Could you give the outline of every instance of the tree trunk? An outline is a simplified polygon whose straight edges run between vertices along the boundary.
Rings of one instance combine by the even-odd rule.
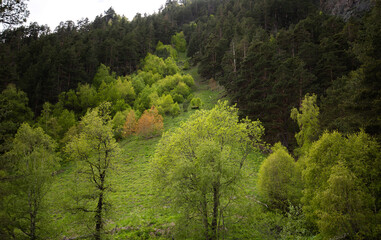
[[[303,101],[302,97],[303,99],[302,93],[303,95],[303,91],[302,84],[303,86],[303,81],[302,77],[299,77],[299,108],[301,108],[302,104],[302,99]]]
[[[235,46],[234,41],[232,42],[233,46],[232,44],[233,48],[233,71],[235,74],[237,70],[236,65],[236,59]]]
[[[208,218],[207,205],[206,194],[203,194],[203,198],[201,204],[202,213],[202,217],[203,221],[204,229],[205,240],[210,240],[209,233],[209,227]]]
[[[101,238],[101,231],[103,228],[102,217],[104,198],[103,200],[104,190],[104,183],[105,173],[103,172],[100,176],[100,186],[97,188],[100,190],[97,208],[95,217],[96,219],[95,238],[96,240],[100,240]]]
[[[103,226],[102,225],[102,218],[103,200],[103,191],[101,191],[99,195],[99,198],[96,213],[96,217],[95,215],[96,221],[95,238],[96,240],[100,240],[101,238],[101,231]]]
[[[36,232],[36,227],[37,205],[36,199],[35,190],[33,187],[32,190],[30,190],[28,194],[29,202],[29,206],[30,224],[30,238],[31,240],[35,240],[37,239]]]
[[[31,211],[30,216],[30,238],[31,240],[35,240],[37,239],[36,236],[36,219],[34,211],[33,214]]]
[[[215,184],[217,185],[213,187],[213,212],[211,230],[212,228],[212,234],[211,239],[216,240],[218,239],[218,220],[219,202],[219,184]]]

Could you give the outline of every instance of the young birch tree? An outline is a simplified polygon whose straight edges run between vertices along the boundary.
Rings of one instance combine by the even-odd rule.
[[[78,173],[82,174],[90,185],[89,194],[85,194],[79,198],[77,210],[83,211],[94,214],[94,238],[97,240],[101,239],[104,226],[105,205],[107,192],[109,188],[107,181],[111,171],[110,167],[112,163],[118,156],[119,148],[113,136],[113,132],[108,110],[110,105],[107,103],[101,105],[97,108],[90,111],[84,116],[80,123],[82,131],[79,135],[74,137],[67,145],[65,150],[70,155],[73,160],[77,161],[78,167]]]

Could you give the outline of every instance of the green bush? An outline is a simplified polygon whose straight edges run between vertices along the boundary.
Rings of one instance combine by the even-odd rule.
[[[200,109],[202,105],[202,102],[200,98],[193,98],[190,103],[190,107],[193,109]]]
[[[161,115],[171,113],[172,111],[172,106],[174,103],[172,96],[168,94],[169,95],[164,95],[158,99],[158,100],[156,104],[157,107],[159,112]]]
[[[167,57],[171,57],[177,61],[178,55],[177,51],[173,47],[169,45],[165,45],[160,41],[159,41],[156,48],[156,55],[164,59],[169,58]]]
[[[183,82],[179,82],[175,88],[174,88],[172,92],[175,93],[182,95],[182,96],[186,97],[190,94],[191,90],[187,85],[187,84]]]
[[[176,33],[176,34],[172,36],[171,40],[171,44],[175,47],[177,51],[181,52],[185,52],[186,50],[186,42],[185,37],[183,32],[179,32],[181,33]]]
[[[180,113],[180,108],[177,102],[173,104],[172,103],[171,114],[173,116],[178,116]]]
[[[273,153],[268,156],[261,165],[258,176],[258,182],[257,186],[260,194],[268,205],[273,209],[279,209],[283,212],[288,211],[289,203],[296,205],[298,204],[301,197],[301,188],[300,184],[301,180],[301,174],[293,158],[289,154],[286,148],[279,143],[277,143],[273,148]]]
[[[174,102],[181,103],[185,102],[184,101],[184,99],[183,95],[176,93],[171,93],[171,94],[173,98]]]
[[[183,68],[183,70],[189,70],[190,69],[190,65],[188,60],[187,59],[184,63]]]

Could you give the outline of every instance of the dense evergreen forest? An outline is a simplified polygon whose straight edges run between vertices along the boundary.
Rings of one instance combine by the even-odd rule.
[[[150,15],[137,14],[132,20],[120,15],[111,7],[92,21],[86,20],[61,22],[54,30],[37,23],[21,25],[28,16],[26,1],[9,0],[1,2],[0,23],[4,26],[0,37],[0,239],[276,239],[381,239],[381,1],[251,0],[167,0],[157,13]]]

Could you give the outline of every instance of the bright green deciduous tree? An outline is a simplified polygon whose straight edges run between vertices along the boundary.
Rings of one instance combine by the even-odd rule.
[[[279,209],[284,212],[288,210],[290,203],[295,206],[298,204],[301,197],[301,173],[296,164],[294,159],[290,156],[286,148],[279,143],[277,143],[273,148],[273,153],[266,158],[260,167],[258,179],[258,190],[262,196],[271,208]]]
[[[291,112],[291,118],[297,122],[300,129],[301,130],[297,133],[295,135],[299,147],[296,151],[300,156],[307,151],[311,145],[313,141],[317,140],[320,132],[320,126],[318,116],[319,118],[319,108],[316,104],[317,95],[313,95],[307,94],[306,95],[301,104],[300,110],[293,108]]]
[[[162,78],[160,74],[156,73],[154,75],[151,71],[147,72],[139,70],[137,74],[138,75],[133,76],[133,78],[140,78],[142,79],[144,84],[151,86],[155,83],[160,79]],[[133,83],[135,91],[136,91],[134,83]]]
[[[43,233],[44,227],[41,223],[41,213],[44,203],[44,197],[49,189],[53,174],[58,165],[58,158],[55,151],[57,145],[52,138],[45,134],[42,128],[32,128],[26,122],[19,127],[10,151],[4,155],[11,161],[13,166],[9,176],[11,188],[9,193],[4,200],[7,204],[5,209],[7,218],[11,219],[11,227],[7,226],[10,231],[10,235],[17,239],[22,239],[26,238],[32,240],[39,239]],[[20,231],[13,231],[17,229]]]
[[[171,91],[171,94],[177,94],[181,95],[185,98],[187,98],[191,92],[191,90],[189,86],[185,83],[181,81],[182,82],[179,82],[177,86]]]
[[[179,115],[180,113],[180,107],[176,101],[172,106],[171,113],[171,114],[173,117]]]
[[[107,84],[112,82],[116,79],[116,75],[115,72],[112,72],[111,69],[103,64],[101,64],[98,68],[98,69],[94,77],[92,84],[97,90],[103,81],[104,82]]]
[[[235,198],[235,194],[241,178],[241,170],[248,155],[261,140],[264,129],[259,121],[253,122],[247,119],[240,121],[238,115],[238,109],[228,106],[226,102],[220,102],[211,110],[197,111],[190,119],[173,132],[165,134],[158,145],[152,164],[153,180],[159,184],[159,189],[170,194],[174,203],[178,206],[176,210],[185,215],[192,216],[192,221],[200,224],[202,234],[205,239],[218,239],[222,223],[222,216],[226,216],[226,210],[230,202]]]
[[[327,182],[327,188],[318,195],[315,199],[320,203],[320,207],[317,212],[318,218],[317,224],[322,235],[327,238],[344,237],[354,238],[355,235],[359,236],[363,235],[367,229],[372,229],[371,222],[373,221],[377,221],[375,216],[373,216],[371,208],[373,199],[369,193],[363,188],[361,180],[358,179],[353,172],[348,169],[342,162],[340,162],[332,168],[332,172]],[[366,239],[371,239],[373,234],[366,236]]]
[[[92,227],[94,229],[93,234],[95,239],[101,239],[102,232],[104,228],[105,205],[107,194],[109,188],[108,183],[108,179],[110,172],[112,162],[118,157],[119,148],[113,136],[113,130],[109,115],[110,103],[103,103],[98,107],[88,112],[83,118],[80,123],[81,127],[81,131],[79,135],[74,137],[66,146],[65,150],[78,165],[78,173],[82,173],[83,181],[87,181],[88,193],[77,198],[77,209],[89,213],[93,213],[92,219],[94,219]]]
[[[10,84],[4,89],[0,95],[0,153],[4,153],[4,152],[9,150],[13,135],[17,132],[17,130],[23,122],[27,122],[32,120],[33,114],[31,110],[28,106],[28,98],[26,94],[21,90],[17,89],[15,85]]]
[[[128,109],[123,111],[117,111],[112,120],[112,124],[115,138],[118,140],[122,138],[123,132],[123,127],[127,116],[131,110],[132,109]]]
[[[181,33],[176,33],[176,34],[172,36],[171,40],[171,44],[174,46],[177,51],[181,52],[185,52],[186,50],[186,42],[185,37],[183,32],[179,32]]]
[[[96,89],[88,84],[79,84],[77,88],[76,94],[78,99],[78,103],[81,109],[81,112],[83,116],[86,112],[88,108],[93,108],[97,106],[100,102],[100,101],[97,97],[97,93]],[[102,82],[97,86],[98,88],[102,83]]]
[[[147,72],[151,71],[154,74],[158,73],[159,74],[163,76],[165,74],[166,70],[166,64],[165,64],[163,59],[155,55],[148,53],[143,62],[143,71]]]
[[[155,104],[156,104],[158,110],[161,115],[167,114],[171,112],[174,102],[172,97],[169,93],[168,95],[164,95],[158,99],[157,100]]]
[[[176,63],[175,59],[171,57],[167,57],[169,58],[166,58],[164,62],[165,62],[165,67],[166,65],[165,71],[165,75],[173,75],[180,72],[180,70]]]
[[[149,109],[152,105],[152,101],[151,96],[155,91],[156,90],[148,86],[146,86],[138,96],[134,103],[134,109],[139,110],[141,113],[145,111],[143,110]]]
[[[64,135],[71,127],[75,125],[76,121],[74,112],[66,109],[58,108],[47,102],[43,105],[43,109],[37,123],[47,134],[56,140],[62,139]]]
[[[169,57],[173,58],[173,59],[177,60],[178,54],[176,50],[170,45],[165,45],[160,41],[159,41],[156,47],[156,55],[164,59],[168,58]]]
[[[378,239],[381,233],[378,226],[380,214],[381,176],[381,153],[379,144],[367,134],[362,132],[345,137],[337,132],[329,133],[325,132],[320,139],[312,144],[305,161],[305,168],[302,173],[305,187],[302,201],[304,204],[304,210],[309,220],[317,224],[322,235],[327,238],[345,237],[351,239],[357,237],[364,239]]]

